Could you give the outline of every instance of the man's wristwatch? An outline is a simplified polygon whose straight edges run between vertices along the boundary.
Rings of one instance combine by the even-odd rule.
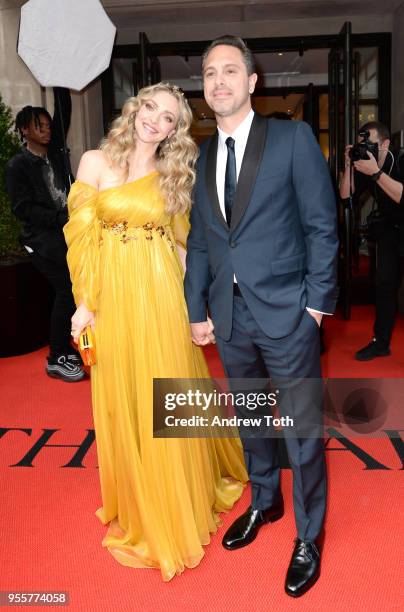
[[[383,171],[381,168],[379,171],[369,176],[375,182],[377,182],[383,172]]]

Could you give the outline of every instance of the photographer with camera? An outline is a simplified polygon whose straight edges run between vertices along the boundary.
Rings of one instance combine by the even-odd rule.
[[[345,151],[345,167],[340,186],[340,197],[347,200],[352,194],[354,206],[358,204],[360,196],[367,190],[374,199],[373,209],[368,218],[369,237],[376,245],[375,311],[374,336],[371,342],[357,352],[354,357],[360,361],[367,361],[378,357],[390,355],[390,342],[394,325],[397,307],[397,296],[403,270],[404,242],[404,200],[403,193],[404,171],[404,156],[397,161],[390,148],[390,136],[388,128],[384,124],[375,121],[365,124],[359,132],[358,144],[348,145]]]

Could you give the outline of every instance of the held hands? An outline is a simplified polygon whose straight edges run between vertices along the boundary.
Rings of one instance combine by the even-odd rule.
[[[196,346],[203,346],[216,343],[215,337],[213,333],[214,327],[211,319],[207,316],[207,321],[203,322],[194,323],[190,323],[192,340]]]
[[[80,304],[73,316],[71,320],[72,324],[71,334],[75,343],[77,343],[80,335],[83,329],[89,325],[94,326],[95,322],[95,318],[94,313],[88,310],[84,304]]]
[[[371,152],[367,151],[368,160],[359,160],[353,163],[356,170],[366,175],[371,175],[376,173],[380,170],[377,162],[374,156]]]

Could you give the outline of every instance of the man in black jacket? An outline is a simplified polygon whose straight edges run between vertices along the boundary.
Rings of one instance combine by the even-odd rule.
[[[368,344],[356,352],[355,358],[360,361],[366,361],[390,355],[390,344],[396,316],[398,292],[404,268],[404,198],[403,194],[404,172],[404,157],[396,158],[390,148],[390,136],[388,128],[382,123],[376,121],[368,123],[361,127],[359,142],[363,142],[363,134],[368,133],[368,143],[377,146],[376,158],[369,150],[367,153],[368,159],[360,159],[352,163],[350,157],[351,144],[347,146],[345,154],[345,170],[341,180],[340,191],[341,198],[348,198],[351,190],[355,205],[359,205],[359,198],[365,191],[373,195],[375,208],[378,212],[379,218],[373,239],[376,245],[375,312],[374,337]]]
[[[35,266],[47,279],[54,289],[55,297],[51,318],[50,335],[50,351],[47,361],[46,371],[49,376],[69,382],[81,381],[85,376],[79,355],[71,348],[70,340],[71,318],[75,309],[66,257],[67,248],[64,240],[63,227],[67,220],[67,197],[70,181],[63,154],[63,130],[67,134],[71,113],[71,102],[69,90],[59,88],[55,91],[55,111],[53,121],[46,109],[39,107],[26,106],[16,116],[16,128],[24,144],[19,152],[8,163],[6,167],[7,188],[11,200],[13,212],[22,223],[21,242],[29,253]]]

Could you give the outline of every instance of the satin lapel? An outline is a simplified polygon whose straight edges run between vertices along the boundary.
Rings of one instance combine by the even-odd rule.
[[[223,227],[228,231],[229,229],[221,211],[217,192],[216,173],[218,138],[218,134],[217,130],[215,134],[211,139],[207,153],[206,170],[205,178],[206,182],[206,186],[209,198],[217,218]]]
[[[250,200],[251,195],[262,159],[266,141],[267,131],[267,120],[256,113],[253,120],[250,131],[245,150],[237,184],[235,199],[232,210],[231,226],[230,229],[232,232],[240,221],[246,210]]]

